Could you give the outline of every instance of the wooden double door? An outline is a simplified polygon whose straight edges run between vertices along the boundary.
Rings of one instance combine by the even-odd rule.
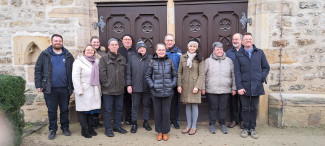
[[[247,12],[247,6],[248,0],[232,0],[226,1],[212,0],[201,1],[187,0],[174,0],[175,6],[175,31],[176,45],[185,52],[187,51],[187,43],[194,38],[200,41],[200,48],[204,58],[207,58],[212,52],[211,46],[213,42],[218,41],[223,43],[225,51],[231,47],[231,36],[237,32],[242,33],[246,32],[246,24],[245,20]],[[154,48],[157,43],[163,43],[167,30],[167,0],[163,0],[161,1],[142,1],[136,2],[132,1],[128,2],[97,2],[99,22],[99,34],[101,44],[107,47],[107,40],[112,37],[117,38],[120,42],[123,35],[128,34],[132,35],[134,39],[134,46],[139,39],[141,39],[147,44],[149,53],[154,53]]]
[[[184,54],[187,50],[187,43],[191,40],[195,38],[200,41],[200,49],[204,58],[209,57],[212,52],[212,43],[216,41],[223,43],[225,51],[232,47],[231,39],[232,35],[237,32],[242,33],[246,32],[246,22],[244,21],[246,17],[248,0],[230,0],[226,1],[212,0],[199,1],[191,0],[174,0],[175,6],[175,31],[176,45],[183,50]],[[155,45],[164,42],[164,37],[167,33],[167,0],[161,0],[163,1],[127,2],[97,2],[98,16],[99,35],[101,44],[107,47],[107,40],[112,37],[116,38],[121,42],[123,35],[128,34],[132,35],[134,39],[134,47],[138,39],[142,39],[148,47],[149,54],[153,54]],[[206,98],[202,97],[202,102],[199,106],[200,113],[199,117],[199,121],[207,121],[208,117],[208,104]],[[181,104],[179,116],[180,120],[186,120],[185,113],[185,106]]]

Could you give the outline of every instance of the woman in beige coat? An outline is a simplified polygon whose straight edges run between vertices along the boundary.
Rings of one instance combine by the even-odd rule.
[[[96,54],[96,50],[89,44],[84,50],[82,55],[77,58],[73,63],[72,78],[75,94],[76,109],[79,113],[78,118],[81,125],[82,131],[82,136],[87,137],[85,138],[90,138],[97,135],[93,128],[93,118],[94,114],[100,113],[101,101],[101,94],[99,78],[99,66],[98,68],[99,59]]]
[[[204,62],[202,58],[198,49],[198,43],[195,41],[190,41],[188,44],[188,49],[187,53],[186,53],[181,56],[178,71],[178,80],[177,85],[178,85],[177,89],[181,96],[180,97],[180,101],[186,104],[186,108],[187,126],[182,132],[184,134],[189,133],[187,134],[192,135],[196,133],[196,124],[198,116],[198,103],[201,103],[201,92],[200,90],[202,86],[204,78]]]

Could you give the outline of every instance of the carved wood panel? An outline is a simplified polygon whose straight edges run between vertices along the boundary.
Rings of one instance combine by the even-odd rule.
[[[197,1],[175,0],[175,28],[176,32],[175,36],[176,40],[176,45],[180,47],[183,51],[183,52],[187,51],[187,43],[193,38],[197,38],[200,42],[201,47],[201,51],[204,57],[205,58],[209,57],[212,52],[211,46],[213,42],[218,41],[224,44],[224,51],[227,51],[232,46],[231,42],[231,38],[233,34],[238,32],[242,34],[246,32],[247,27],[240,23],[240,19],[247,13],[247,0],[240,0],[234,1],[230,0],[226,2],[222,1]],[[186,29],[190,26],[194,29]]]
[[[103,23],[98,26],[103,27],[103,32],[100,28],[99,34],[101,45],[107,47],[107,40],[112,37],[117,38],[120,42],[120,46],[123,35],[128,34],[133,35],[133,46],[134,48],[138,40],[138,39],[142,39],[148,47],[148,52],[153,55],[154,51],[154,48],[157,43],[163,43],[164,37],[167,31],[167,14],[166,1],[158,2],[153,2],[100,2],[96,3],[98,8],[99,23],[103,19]]]

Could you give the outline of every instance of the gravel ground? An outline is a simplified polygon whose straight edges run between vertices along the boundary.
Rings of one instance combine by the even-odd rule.
[[[250,137],[242,138],[240,136],[241,129],[237,126],[230,129],[228,134],[222,134],[219,128],[216,134],[210,134],[207,123],[198,123],[197,128],[197,133],[194,135],[182,134],[181,132],[184,127],[185,129],[186,122],[181,122],[181,129],[174,129],[172,126],[169,135],[170,139],[167,141],[156,141],[156,133],[154,130],[154,121],[150,121],[150,125],[152,125],[153,131],[146,131],[142,126],[142,122],[138,120],[139,126],[137,134],[129,133],[131,126],[123,125],[123,126],[128,132],[127,134],[120,134],[115,132],[115,137],[107,137],[104,133],[104,128],[100,128],[96,129],[98,136],[94,136],[93,138],[87,139],[81,136],[81,129],[79,124],[77,123],[70,124],[71,136],[64,136],[60,130],[57,131],[57,137],[53,140],[47,140],[48,131],[47,126],[25,137],[22,146],[89,146],[119,145],[122,146],[128,145],[132,146],[137,145],[141,146],[162,145],[180,146],[195,145],[213,145],[234,146],[243,145],[280,146],[280,145],[284,146],[320,146],[325,145],[325,127],[313,127],[305,128],[287,127],[283,129],[264,125],[257,125],[257,131],[259,135],[259,139],[254,139]]]

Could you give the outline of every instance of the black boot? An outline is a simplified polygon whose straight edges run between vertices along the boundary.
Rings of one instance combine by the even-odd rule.
[[[93,126],[94,120],[94,116],[93,115],[89,115],[88,118],[88,132],[93,136],[97,136],[97,134],[94,130]]]
[[[86,138],[90,138],[93,136],[88,132],[87,125],[88,125],[87,120],[87,115],[80,112],[79,111],[79,115],[78,117],[81,127],[82,131],[81,129],[81,135],[85,137]]]
[[[147,120],[144,120],[143,125],[143,126],[147,131],[151,131],[152,129],[149,124]]]
[[[132,121],[132,127],[130,131],[132,132],[130,133],[136,133],[137,131],[137,121]]]

